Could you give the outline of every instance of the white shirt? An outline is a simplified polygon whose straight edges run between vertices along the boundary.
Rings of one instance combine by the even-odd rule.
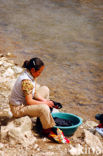
[[[23,93],[22,86],[22,80],[26,79],[30,80],[34,87],[32,93],[32,98],[34,96],[35,88],[35,82],[33,77],[26,69],[17,79],[13,88],[11,94],[9,101],[11,105],[15,105],[16,106],[24,104],[25,106],[26,102],[25,97]]]

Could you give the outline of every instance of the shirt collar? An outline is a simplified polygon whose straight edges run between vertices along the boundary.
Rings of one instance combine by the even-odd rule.
[[[28,70],[26,68],[25,72],[32,81],[34,81],[34,78]]]

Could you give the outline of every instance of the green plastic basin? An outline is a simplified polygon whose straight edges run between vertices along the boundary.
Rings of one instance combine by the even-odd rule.
[[[63,132],[65,136],[72,136],[77,129],[82,123],[82,119],[79,117],[73,114],[66,113],[62,112],[55,112],[57,113],[52,113],[52,116],[55,117],[62,118],[63,119],[67,119],[71,121],[72,121],[72,126],[65,127],[59,126],[55,126],[55,128],[60,128]]]

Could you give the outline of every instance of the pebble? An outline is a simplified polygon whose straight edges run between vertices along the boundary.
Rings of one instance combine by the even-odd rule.
[[[48,149],[53,149],[53,146],[48,146]]]
[[[34,149],[37,149],[38,148],[38,144],[35,144],[34,147]]]
[[[4,146],[4,144],[0,143],[0,148],[1,150]]]
[[[43,139],[44,143],[47,139],[45,138]]]
[[[40,151],[40,148],[37,148],[37,151]]]

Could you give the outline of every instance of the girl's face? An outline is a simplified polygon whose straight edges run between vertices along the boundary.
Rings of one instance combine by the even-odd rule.
[[[43,70],[44,68],[44,66],[40,66],[42,67],[38,70],[36,72],[34,68],[32,68],[30,72],[31,72],[32,76],[35,78],[39,76]]]

